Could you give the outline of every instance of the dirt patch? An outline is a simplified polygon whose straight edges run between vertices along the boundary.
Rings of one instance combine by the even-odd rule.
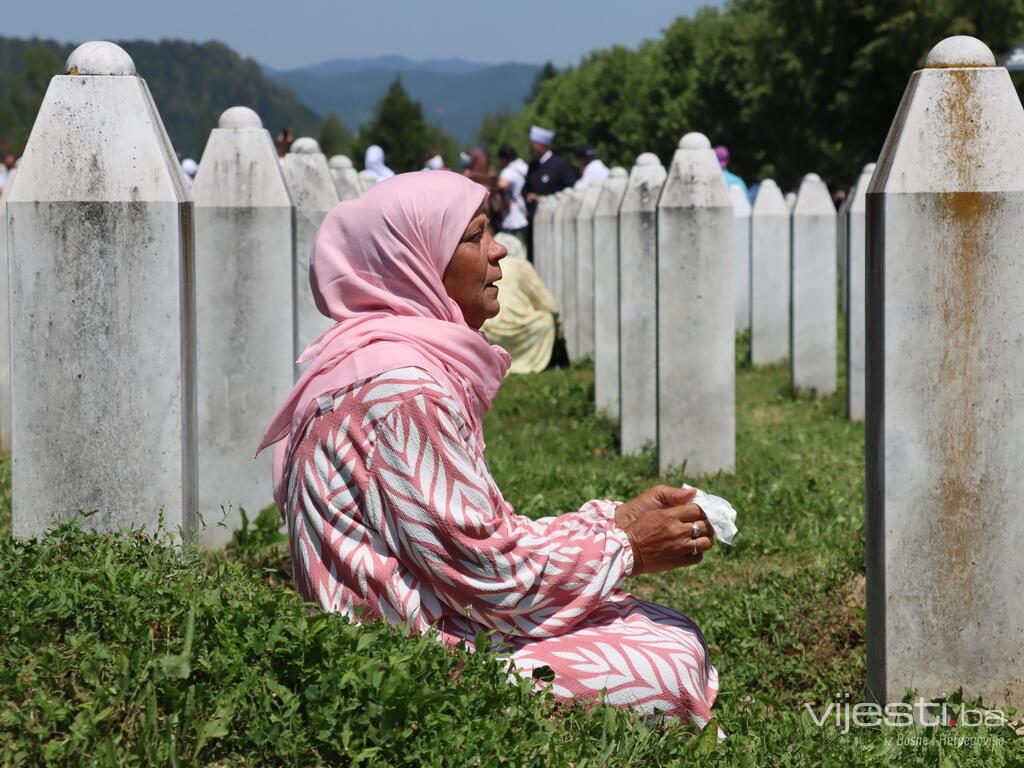
[[[754,423],[759,425],[783,423],[786,419],[786,413],[783,409],[767,406],[763,406],[753,409],[751,415],[751,419]]]

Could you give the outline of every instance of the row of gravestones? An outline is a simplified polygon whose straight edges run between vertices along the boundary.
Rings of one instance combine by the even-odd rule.
[[[624,453],[638,452],[648,443],[656,443],[662,469],[685,462],[694,474],[733,469],[734,460],[734,328],[731,263],[718,255],[730,252],[732,208],[722,176],[707,137],[695,133],[684,136],[667,173],[653,153],[641,154],[631,173],[615,167],[604,182],[567,190],[542,201],[534,220],[537,270],[560,301],[566,342],[572,357],[594,356],[596,406],[618,417],[621,427],[621,447]],[[703,435],[697,444],[672,425],[687,424],[687,431]],[[688,374],[697,359],[703,375],[698,379]]]
[[[570,354],[595,357],[595,406],[618,419],[623,453],[655,444],[661,470],[684,464],[693,476],[734,468],[734,331],[750,327],[753,364],[789,361],[793,386],[825,395],[837,389],[837,282],[848,314],[848,416],[866,420],[868,685],[874,699],[893,702],[911,688],[931,701],[963,687],[990,705],[1024,704],[1024,517],[1017,506],[1024,490],[1024,453],[1017,444],[1024,425],[1024,257],[1024,112],[1008,75],[981,41],[958,35],[937,45],[911,80],[877,164],[866,165],[839,216],[820,177],[809,173],[790,202],[770,180],[762,183],[752,209],[726,188],[706,136],[684,135],[667,172],[653,153],[640,155],[630,173],[617,167],[603,184],[565,190],[541,202],[535,221],[535,265],[558,299]]]
[[[292,238],[302,237],[299,197],[280,177],[269,139],[247,111],[231,113],[210,147],[250,133],[254,156],[231,176],[231,155],[204,157],[193,200],[147,88],[124,51],[108,44],[86,44],[69,58],[68,75],[53,78],[5,205],[9,264],[13,455],[13,529],[29,536],[82,509],[100,510],[87,521],[92,528],[155,527],[161,515],[167,524],[192,529],[205,481],[196,473],[230,475],[268,497],[266,468],[250,470],[203,449],[205,406],[223,412],[217,428],[247,455],[291,379],[297,326],[295,291],[304,290],[308,245],[300,246],[297,269]],[[850,269],[850,286],[862,275],[866,300],[866,540],[868,686],[874,698],[898,701],[909,687],[932,699],[961,687],[990,704],[1024,704],[1024,592],[1021,588],[1024,518],[1017,505],[1024,489],[1024,308],[1024,111],[1008,75],[982,42],[958,36],[939,43],[911,81],[866,190],[866,267]],[[688,133],[665,172],[651,156],[642,156],[628,178],[620,170],[593,199],[593,297],[578,302],[594,325],[574,320],[569,339],[578,355],[591,343],[600,362],[605,328],[619,327],[619,411],[662,420],[664,465],[687,463],[692,474],[733,467],[735,306],[732,257],[733,207],[706,137]],[[564,301],[592,277],[565,269],[568,259],[557,258],[571,212],[549,201],[538,215],[538,268]],[[833,305],[835,261],[803,279],[783,261],[795,248],[779,248],[778,292],[785,296],[787,276]],[[777,216],[783,234],[814,207],[808,203]],[[233,182],[203,191],[219,161]],[[250,394],[248,380],[273,378],[265,394]],[[204,406],[197,375],[218,398]],[[750,258],[755,270],[761,258],[754,237]],[[271,361],[267,337],[280,339]]]
[[[864,420],[864,275],[866,192],[875,164],[866,166],[838,217],[824,182],[815,174],[807,174],[789,205],[772,179],[763,181],[752,207],[739,187],[725,188],[733,218],[705,213],[707,247],[716,249],[715,269],[730,267],[721,256],[732,253],[731,276],[680,262],[676,233],[658,230],[675,222],[676,194],[688,194],[683,184],[709,186],[706,209],[724,209],[723,188],[707,165],[707,152],[701,152],[706,175],[682,165],[675,177],[665,171],[654,153],[641,153],[631,172],[613,167],[607,180],[565,190],[541,201],[535,221],[536,268],[559,299],[566,343],[573,358],[593,357],[595,365],[595,406],[620,422],[622,452],[635,453],[651,442],[658,447],[662,470],[682,458],[693,471],[708,472],[731,468],[734,455],[725,447],[704,446],[682,453],[661,441],[672,437],[671,423],[692,423],[707,401],[695,401],[683,412],[684,422],[667,422],[676,395],[665,401],[670,411],[661,415],[655,376],[620,376],[620,370],[645,371],[682,354],[679,330],[652,299],[663,276],[679,293],[667,297],[669,314],[680,300],[713,300],[718,318],[724,302],[732,302],[734,331],[751,331],[751,361],[757,365],[789,361],[794,388],[824,396],[834,393],[837,384],[835,284],[839,273],[843,305],[852,305],[848,327],[848,412],[851,419]],[[679,143],[694,142],[690,150],[709,150],[707,138],[693,133]],[[672,163],[695,163],[697,156],[679,151]],[[662,320],[669,323],[661,358],[658,343]],[[695,451],[714,451],[722,463]],[[691,250],[691,260],[711,256]],[[660,241],[665,240],[668,256],[659,253]],[[726,426],[727,418],[708,426]],[[726,397],[717,405],[729,409]]]
[[[202,513],[201,544],[222,547],[241,523],[241,508],[253,514],[271,502],[270,454],[252,459],[262,431],[299,374],[295,359],[331,322],[314,306],[308,275],[309,255],[323,217],[338,201],[356,197],[374,183],[373,174],[357,174],[348,157],[325,158],[314,138],[299,138],[281,160],[257,113],[246,107],[228,108],[211,134],[191,188],[183,177],[149,91],[125,51],[109,43],[87,43],[68,58],[68,75],[52,80],[17,171],[16,184],[9,179],[0,202],[4,286],[0,286],[4,360],[0,360],[0,431],[12,456],[13,533],[31,536],[81,509],[98,510],[86,525],[104,531],[123,525],[154,527],[162,514],[168,525],[192,529]]]

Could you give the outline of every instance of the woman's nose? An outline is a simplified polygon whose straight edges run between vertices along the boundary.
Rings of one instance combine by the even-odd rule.
[[[495,263],[507,256],[508,248],[496,241],[492,241],[491,258],[490,260]]]

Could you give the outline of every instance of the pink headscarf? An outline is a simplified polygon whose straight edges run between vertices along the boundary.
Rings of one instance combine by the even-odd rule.
[[[312,361],[268,427],[257,451],[288,438],[274,450],[274,487],[279,506],[283,504],[284,466],[289,463],[303,425],[315,411],[316,398],[382,372],[408,366],[419,366],[435,375],[463,408],[474,430],[481,435],[482,416],[489,408],[511,361],[506,351],[487,342],[482,333],[468,326],[457,303],[447,295],[441,279],[466,227],[488,195],[481,186],[453,172],[422,171],[400,175],[375,185],[358,198],[338,204],[328,213],[318,233],[310,261],[310,282],[318,311],[338,322],[305,350],[299,362]]]

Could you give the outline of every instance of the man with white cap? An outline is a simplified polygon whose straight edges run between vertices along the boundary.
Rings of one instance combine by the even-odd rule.
[[[530,260],[532,263],[532,222],[539,200],[543,197],[560,191],[575,184],[577,177],[575,170],[568,160],[554,153],[551,148],[555,135],[553,131],[534,124],[529,131],[529,146],[534,159],[529,165],[523,192],[531,227],[531,234],[528,239]]]

